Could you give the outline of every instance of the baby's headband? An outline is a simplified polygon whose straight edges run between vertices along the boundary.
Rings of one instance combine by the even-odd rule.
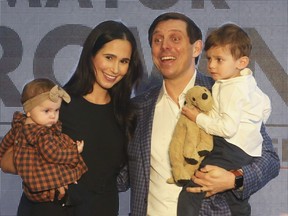
[[[57,85],[55,85],[51,90],[38,95],[28,100],[23,104],[23,108],[25,112],[26,113],[30,111],[36,106],[48,99],[55,103],[61,98],[66,102],[68,103],[72,100],[71,99],[68,93],[63,89]]]

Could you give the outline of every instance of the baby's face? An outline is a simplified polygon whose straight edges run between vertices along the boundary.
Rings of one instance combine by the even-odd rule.
[[[48,99],[38,105],[33,108],[32,110],[27,113],[27,115],[32,121],[34,123],[45,126],[49,127],[56,123],[58,121],[59,117],[59,110],[61,105],[62,99],[55,103]]]

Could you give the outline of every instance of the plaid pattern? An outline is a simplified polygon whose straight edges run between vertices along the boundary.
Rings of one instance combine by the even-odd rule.
[[[129,184],[129,180],[128,167],[126,164],[120,171],[120,172],[117,177],[117,188],[119,192],[124,192],[128,190],[130,185]]]
[[[61,123],[59,122],[51,127],[47,127],[33,124],[25,124],[26,116],[19,112],[15,112],[13,118],[12,127],[2,140],[0,147],[0,160],[5,152],[10,146],[14,146],[14,161],[17,172],[21,177],[23,181],[23,189],[26,195],[30,200],[40,202],[49,201],[47,194],[50,189],[56,188],[73,183],[79,179],[83,173],[87,171],[87,168],[82,158],[79,154],[74,141],[69,137],[61,132]]]
[[[139,107],[138,112],[138,123],[133,140],[128,146],[129,166],[131,190],[131,216],[147,216],[147,202],[149,186],[150,166],[151,137],[153,120],[155,107],[161,86],[158,86],[139,96],[138,96],[132,100]],[[263,142],[263,147],[262,151],[263,157],[257,159],[250,165],[243,167],[245,177],[244,180],[244,189],[242,192],[238,191],[233,192],[239,197],[246,198],[264,186],[269,181],[273,178],[278,175],[280,166],[279,158],[273,149],[272,143],[269,137],[266,133],[263,126],[262,128]],[[227,216],[231,215],[228,205],[223,194],[218,194],[205,200],[204,200],[201,208],[200,215],[218,216]],[[210,90],[214,82],[211,78],[198,72],[196,78],[195,85],[207,86]]]

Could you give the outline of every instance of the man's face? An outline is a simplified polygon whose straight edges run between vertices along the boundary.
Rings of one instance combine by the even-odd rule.
[[[202,46],[199,48],[199,40],[193,44],[190,43],[186,28],[187,28],[187,24],[181,20],[172,20],[163,21],[158,24],[155,29],[152,36],[152,58],[155,65],[161,73],[165,79],[176,79],[184,76],[189,74],[193,74],[195,69],[195,58],[201,53]],[[200,51],[194,52],[199,49]],[[201,40],[200,44],[202,44]]]

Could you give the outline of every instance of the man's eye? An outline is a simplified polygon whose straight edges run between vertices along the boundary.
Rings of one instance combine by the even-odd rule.
[[[160,43],[162,41],[161,38],[154,38],[153,42],[156,43]]]
[[[174,37],[171,39],[175,42],[181,41],[180,40],[180,38],[178,37]]]

